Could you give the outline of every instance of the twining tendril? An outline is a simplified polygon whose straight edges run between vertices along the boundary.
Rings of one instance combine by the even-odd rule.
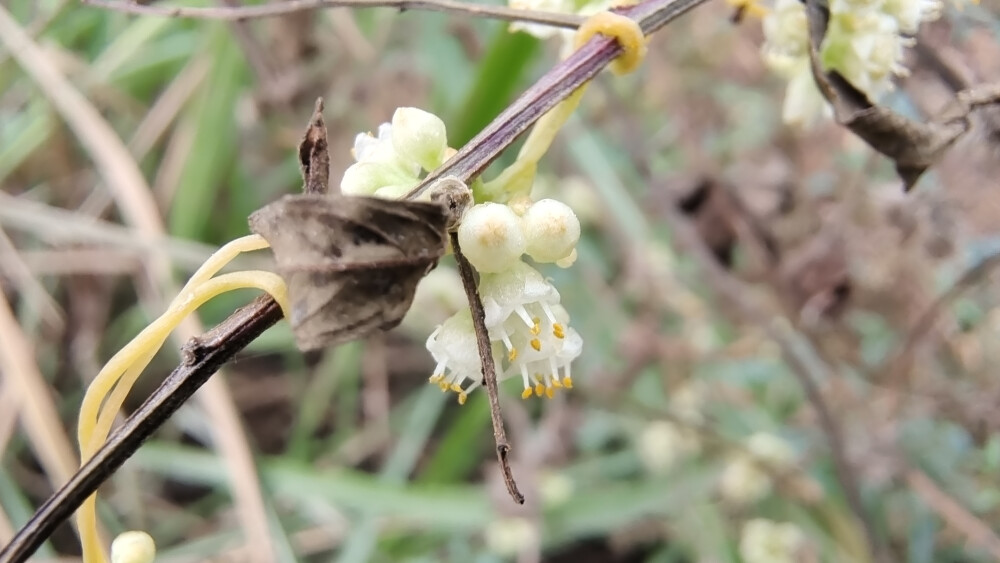
[[[107,439],[114,421],[127,395],[140,375],[175,328],[190,314],[213,297],[238,289],[253,288],[262,290],[274,297],[283,311],[288,311],[287,291],[283,280],[275,273],[263,271],[242,271],[212,277],[240,253],[267,248],[267,242],[256,234],[232,241],[213,254],[195,273],[162,315],[148,326],[108,361],[89,386],[80,409],[78,431],[82,464],[90,459]],[[104,552],[98,538],[96,526],[96,494],[90,496],[80,507],[77,516],[85,562],[104,562]]]

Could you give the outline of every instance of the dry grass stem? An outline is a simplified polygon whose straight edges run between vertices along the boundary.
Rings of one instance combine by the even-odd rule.
[[[7,10],[0,5],[0,41],[6,44],[13,58],[36,83],[89,153],[127,222],[135,229],[134,236],[149,242],[156,249],[156,242],[164,238],[165,230],[150,189],[136,163],[120,138],[98,111],[60,71],[25,32]],[[237,410],[222,378],[216,378],[209,383],[200,397],[211,419],[217,446],[230,471],[237,513],[245,530],[245,538],[262,558],[274,553],[270,531],[252,455],[239,421]],[[160,287],[159,302],[151,305],[160,311],[166,303],[162,295],[175,293],[169,259],[164,253],[157,252],[147,257],[146,264],[151,277]],[[180,327],[182,338],[190,338],[201,332],[201,328],[193,318]]]
[[[503,6],[483,5],[451,0],[295,0],[274,4],[256,6],[200,8],[196,7],[168,7],[130,3],[112,0],[84,0],[84,4],[139,15],[237,21],[258,18],[272,17],[327,8],[347,7],[356,8],[394,8],[401,11],[412,10],[427,10],[508,21],[533,23],[571,29],[578,27],[586,18],[572,14],[514,9]]]

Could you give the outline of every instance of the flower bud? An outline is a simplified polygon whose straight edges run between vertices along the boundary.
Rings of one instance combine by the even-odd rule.
[[[459,240],[463,253],[477,270],[484,273],[501,272],[513,266],[525,251],[526,243],[521,221],[511,209],[505,205],[493,203],[486,203],[473,206],[466,215],[458,231]]]
[[[156,554],[155,544],[152,538],[146,532],[140,531],[128,531],[117,536],[113,541],[111,547],[111,563],[152,563]]]
[[[574,212],[564,203],[550,199],[543,199],[530,206],[522,217],[527,243],[527,253],[537,262],[554,262],[565,258],[571,254],[580,237],[580,224]]]
[[[429,171],[440,166],[444,159],[444,154],[447,147],[447,141],[445,124],[440,118],[428,112],[413,107],[405,107],[396,109],[392,121],[392,144],[397,154],[417,163],[425,169]]]
[[[375,191],[374,196],[383,199],[401,199],[405,196],[417,185],[418,181],[414,181],[407,184],[396,184],[383,187]]]
[[[409,177],[397,167],[389,163],[365,161],[353,164],[345,170],[340,186],[342,195],[357,195],[370,196],[380,189],[389,186],[406,185],[413,186],[419,181],[416,177]]]

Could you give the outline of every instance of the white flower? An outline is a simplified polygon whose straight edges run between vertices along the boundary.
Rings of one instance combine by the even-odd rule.
[[[772,486],[770,476],[751,459],[745,456],[737,456],[728,463],[724,469],[719,482],[719,492],[724,500],[738,506],[754,503],[770,494]]]
[[[790,523],[778,523],[764,519],[754,519],[747,522],[742,529],[739,550],[744,563],[793,563],[799,560],[798,553],[805,544],[805,536],[798,527]]]
[[[892,76],[905,74],[906,70],[902,63],[905,47],[912,44],[912,39],[901,37],[898,24],[894,17],[873,9],[854,9],[854,10],[832,13],[828,30],[823,43],[821,57],[825,68],[838,71],[857,89],[874,98],[892,89]]]
[[[770,52],[793,58],[808,57],[808,33],[807,20],[804,5],[798,0],[777,0],[772,11],[763,18],[762,25],[766,41],[764,49],[765,53]]]
[[[419,182],[422,168],[428,171],[438,167],[453,152],[447,146],[446,130],[443,121],[435,115],[416,108],[398,108],[394,114],[392,123],[384,123],[378,127],[377,134],[361,133],[356,136],[352,154],[357,162],[346,170],[341,182],[341,192],[346,195],[364,195],[395,199],[404,195]]]
[[[442,391],[452,391],[458,394],[459,404],[465,404],[469,392],[482,385],[482,369],[474,327],[472,322],[470,310],[465,308],[448,319],[429,336],[425,346],[437,363],[437,365],[429,381],[439,385]],[[494,352],[494,363],[498,360]]]
[[[674,391],[671,395],[669,405],[672,412],[683,422],[692,425],[698,425],[704,423],[704,417],[702,413],[706,397],[706,391],[705,386],[695,381],[686,384]]]
[[[934,21],[940,17],[943,6],[939,0],[884,0],[883,11],[896,19],[901,32],[912,35],[917,32],[920,23],[927,21]]]
[[[647,470],[655,474],[667,473],[678,461],[700,451],[700,443],[695,434],[688,429],[682,428],[669,421],[654,421],[645,427],[640,434],[637,445],[637,451],[640,459]]]
[[[152,538],[144,531],[129,531],[116,536],[111,545],[111,563],[152,563],[156,554],[155,544]]]
[[[549,470],[544,470],[539,475],[539,484],[538,489],[544,506],[550,508],[562,505],[571,499],[575,488],[574,481],[563,473]]]
[[[472,265],[480,272],[487,273],[502,272],[517,262],[525,251],[527,242],[524,235],[521,220],[506,204],[488,203],[474,205],[465,216],[458,230],[458,237],[463,253]]]
[[[504,328],[508,320],[518,319],[534,333],[541,334],[540,319],[534,315],[535,311],[529,312],[528,306],[532,305],[541,312],[552,328],[553,333],[563,332],[563,327],[559,325],[551,306],[559,303],[560,297],[558,292],[537,270],[522,262],[515,262],[508,270],[494,274],[484,274],[481,278],[479,287],[483,302],[487,328],[498,330],[497,339],[504,340],[509,334]],[[503,341],[508,350],[513,349],[509,342]]]
[[[341,193],[345,195],[372,195],[382,188],[389,186],[415,186],[419,180],[416,175],[412,175],[395,165],[378,162],[365,161],[355,163],[345,170],[341,183]]]
[[[903,64],[905,49],[914,43],[913,37],[922,22],[937,19],[941,12],[941,0],[829,0],[830,20],[819,54],[823,68],[838,72],[856,88],[873,100],[892,89],[894,76],[906,76],[909,72]],[[774,10],[764,18],[763,27],[766,41],[762,51],[767,65],[790,80],[782,117],[789,124],[808,126],[822,113],[833,115],[813,82],[808,59],[808,26],[803,5],[797,0],[776,0]]]
[[[772,468],[779,471],[786,470],[792,467],[795,460],[795,451],[786,441],[772,434],[764,432],[759,432],[752,435],[747,441],[746,446],[750,453],[759,461],[766,463]]]
[[[528,329],[521,319],[512,317],[502,328],[510,335],[508,339],[513,345],[508,350],[507,358],[509,366],[504,372],[503,379],[520,375],[523,383],[522,398],[529,398],[533,391],[536,396],[553,397],[555,389],[564,388],[572,388],[571,363],[581,354],[583,342],[580,336],[573,328],[565,326],[568,316],[560,305],[551,306],[558,322],[539,324],[539,317],[534,317],[534,326]],[[536,308],[533,303],[525,308],[535,312]]]
[[[426,170],[431,171],[441,165],[447,148],[447,140],[445,124],[439,117],[428,112],[415,108],[397,108],[393,116],[391,141],[396,153],[405,157],[417,163]]]
[[[479,288],[485,311],[485,323],[491,343],[499,381],[520,376],[523,384],[522,399],[532,395],[553,397],[556,388],[572,388],[571,364],[582,352],[582,337],[568,325],[569,315],[559,304],[559,295],[555,288],[535,270],[521,261],[504,272],[482,275]],[[430,381],[459,394],[459,402],[464,404],[468,393],[481,384],[481,369],[470,312],[463,310],[450,318],[429,337],[427,347],[438,364]],[[504,349],[507,353],[498,361]]]
[[[489,550],[501,556],[513,557],[528,549],[539,541],[538,530],[527,518],[513,517],[494,522],[485,529],[485,543]]]
[[[383,123],[378,128],[376,137],[369,132],[356,135],[352,153],[356,161],[361,162],[383,162],[395,160],[395,151],[392,145],[391,138],[391,125],[388,123]]]
[[[789,444],[780,438],[768,433],[756,433],[749,438],[746,443],[747,452],[735,456],[724,469],[719,482],[719,492],[725,500],[737,505],[749,504],[760,500],[770,494],[772,487],[771,472],[782,472],[791,468],[795,460],[795,453]]]
[[[821,117],[830,117],[833,113],[832,108],[817,87],[807,59],[803,59],[797,65],[797,71],[790,79],[786,91],[782,114],[783,121],[793,127],[806,128],[814,124]]]
[[[521,217],[527,242],[526,253],[537,262],[555,262],[568,257],[572,252],[579,239],[581,230],[580,223],[572,209],[564,203],[551,199],[544,199],[531,204]]]

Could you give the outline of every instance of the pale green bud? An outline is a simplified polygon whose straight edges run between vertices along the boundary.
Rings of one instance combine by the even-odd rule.
[[[375,194],[379,189],[389,186],[414,185],[419,181],[414,177],[407,176],[402,170],[390,163],[365,161],[356,163],[347,168],[341,182],[341,193],[345,195],[355,195],[370,196]]]
[[[392,121],[392,143],[397,153],[418,164],[428,171],[435,169],[443,162],[447,144],[446,128],[444,122],[438,117],[433,114],[416,108],[406,107],[396,109]]]

